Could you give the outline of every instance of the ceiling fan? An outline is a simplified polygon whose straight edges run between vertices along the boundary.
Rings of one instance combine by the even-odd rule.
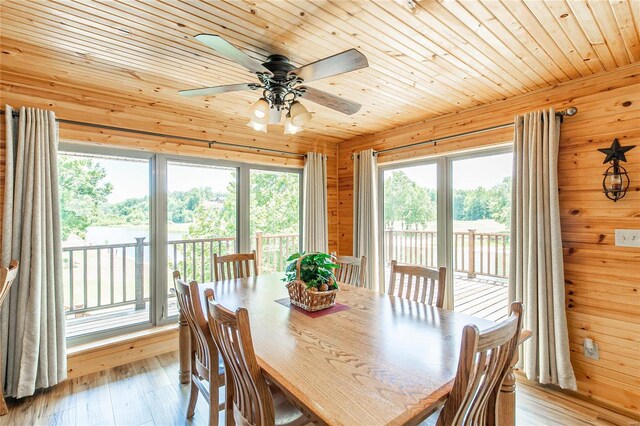
[[[219,36],[207,34],[195,35],[196,40],[215,50],[221,55],[239,64],[257,75],[259,83],[243,83],[178,91],[180,95],[189,97],[210,96],[230,92],[248,90],[263,90],[262,97],[251,107],[251,121],[247,124],[258,131],[267,131],[267,125],[280,122],[282,113],[286,111],[285,122],[285,134],[292,134],[302,130],[302,126],[313,117],[300,102],[299,98],[311,101],[348,115],[354,114],[360,110],[360,104],[302,84],[368,67],[367,58],[356,49],[351,49],[300,67],[296,68],[285,55],[274,54],[269,56],[264,63],[258,62]]]

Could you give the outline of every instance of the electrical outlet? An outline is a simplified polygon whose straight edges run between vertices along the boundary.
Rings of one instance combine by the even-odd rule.
[[[615,245],[625,247],[640,247],[640,229],[615,229]]]
[[[593,340],[589,338],[585,338],[583,343],[584,349],[584,355],[587,359],[588,358],[596,360],[599,360],[599,350],[598,346]]]

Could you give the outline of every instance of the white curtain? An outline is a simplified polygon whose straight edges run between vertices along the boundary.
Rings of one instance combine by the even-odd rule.
[[[515,116],[514,155],[510,265],[510,281],[509,298],[524,302],[524,313],[523,328],[532,331],[533,335],[522,347],[519,367],[523,369],[528,378],[546,384],[556,384],[567,389],[576,389],[576,379],[571,365],[566,315],[563,261],[559,206],[557,165],[559,144],[560,119],[552,109]]]
[[[6,395],[19,398],[33,394],[36,389],[52,386],[66,377],[66,358],[59,199],[58,194],[57,161],[58,132],[53,112],[29,108],[21,108],[18,120],[13,118],[13,109],[6,105],[6,155],[5,186],[2,228],[2,249],[0,263],[7,266],[12,258],[20,261],[18,276],[1,310],[0,322],[2,358],[2,377]]]
[[[303,250],[307,252],[328,252],[327,184],[326,161],[326,156],[319,153],[311,152],[307,152],[305,159],[303,178]]]
[[[354,155],[354,187],[353,191],[354,205],[353,228],[353,254],[358,257],[367,256],[367,266],[365,282],[367,288],[379,291],[385,290],[380,286],[379,253],[378,192],[378,178],[377,157],[372,149],[368,149]]]

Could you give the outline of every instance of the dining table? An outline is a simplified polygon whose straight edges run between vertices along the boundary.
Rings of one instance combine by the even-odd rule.
[[[341,285],[336,297],[336,306],[325,311],[309,313],[288,303],[288,293],[281,273],[268,273],[252,277],[199,284],[203,308],[206,312],[205,289],[213,289],[216,301],[232,311],[242,306],[248,310],[253,341],[259,364],[268,380],[280,387],[291,400],[305,411],[317,424],[338,425],[417,425],[440,408],[451,390],[456,373],[464,325],[474,324],[482,331],[497,324],[491,321],[378,292],[345,284]],[[498,399],[500,425],[515,424],[515,377],[511,373],[503,385]],[[180,379],[183,383],[189,380],[190,333],[186,321],[181,317],[179,323],[180,357]]]

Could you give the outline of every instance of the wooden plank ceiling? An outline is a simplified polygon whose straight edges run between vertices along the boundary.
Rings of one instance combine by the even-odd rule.
[[[168,0],[137,2],[128,0],[95,2],[64,0],[41,2],[3,0],[1,5],[2,81],[21,82],[25,77],[105,91],[117,96],[133,96],[147,107],[175,112],[246,134],[253,132],[245,127],[249,107],[257,98],[257,92],[229,93],[209,98],[183,99],[176,92],[183,89],[253,81],[254,76],[193,39],[197,33],[218,34],[259,61],[274,53],[285,54],[298,66],[355,47],[368,57],[370,68],[312,83],[313,87],[362,103],[362,111],[350,117],[307,101],[302,103],[317,114],[300,137],[335,142],[387,130],[398,126],[547,87],[557,83],[640,61],[640,8],[636,0],[587,1],[541,0],[419,1],[209,1]],[[270,126],[270,132],[282,135],[282,126]]]

